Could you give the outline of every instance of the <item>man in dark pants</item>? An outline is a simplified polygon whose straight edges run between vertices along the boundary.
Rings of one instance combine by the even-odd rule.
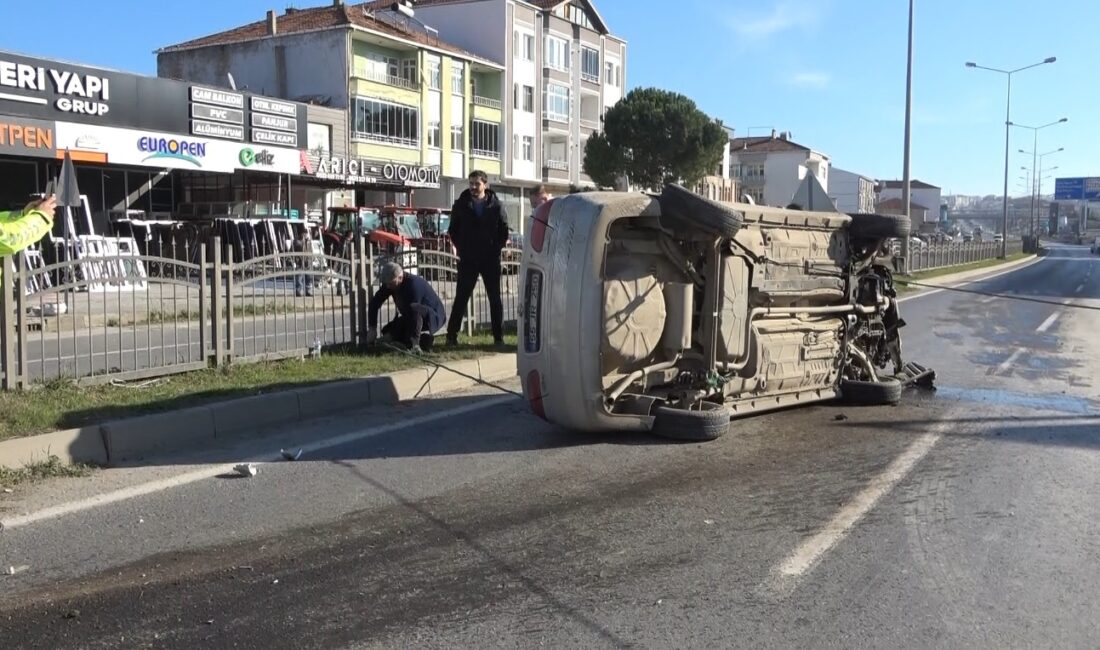
[[[447,345],[457,345],[457,337],[479,275],[482,279],[489,301],[492,332],[495,344],[503,346],[503,309],[501,295],[501,252],[508,240],[507,214],[494,192],[488,188],[488,177],[483,171],[473,171],[469,176],[469,189],[463,192],[453,205],[448,233],[459,257],[456,294],[447,326]]]
[[[415,353],[432,350],[434,340],[434,334],[442,328],[446,314],[443,303],[427,281],[417,275],[406,275],[401,266],[394,262],[386,262],[381,267],[379,275],[382,285],[369,302],[367,344],[372,343],[377,337],[378,312],[388,298],[393,297],[399,314],[381,330],[385,340],[395,342],[410,348]]]

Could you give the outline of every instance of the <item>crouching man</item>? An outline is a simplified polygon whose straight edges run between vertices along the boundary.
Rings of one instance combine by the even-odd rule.
[[[379,310],[389,297],[393,298],[399,314],[380,330],[385,340],[408,346],[414,354],[432,350],[434,340],[434,334],[444,326],[446,316],[443,303],[428,282],[420,276],[405,274],[401,266],[394,262],[385,262],[380,269],[381,286],[369,302],[368,325],[366,343],[373,343],[378,338],[377,325]]]

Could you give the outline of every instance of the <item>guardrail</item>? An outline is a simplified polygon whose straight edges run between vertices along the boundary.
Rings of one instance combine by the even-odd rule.
[[[376,270],[383,260],[364,239],[342,251],[314,252],[274,252],[261,250],[248,260],[234,261],[227,242],[216,237],[209,246],[202,244],[193,259],[144,255],[119,255],[77,259],[29,268],[23,255],[0,259],[4,266],[0,281],[0,389],[11,390],[62,378],[88,383],[142,379],[237,363],[305,356],[324,346],[356,343],[366,329],[368,301],[377,289]],[[449,312],[457,289],[457,257],[445,251],[409,250],[395,256],[405,268],[430,280]],[[501,292],[506,326],[516,321],[519,295],[518,274],[522,251],[507,247],[502,254]],[[464,328],[468,335],[491,324],[488,295],[479,281],[468,307]],[[397,314],[392,299],[380,311],[379,322],[382,326]]]
[[[908,272],[913,273],[966,264],[997,258],[1001,255],[1001,242],[983,242],[928,244],[921,246],[911,245],[906,266]],[[1023,241],[1007,241],[1007,254],[1011,255],[1023,252]],[[900,242],[894,240],[891,245],[896,255],[900,252]]]

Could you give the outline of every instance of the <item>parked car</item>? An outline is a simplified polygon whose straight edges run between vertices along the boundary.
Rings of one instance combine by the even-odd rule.
[[[1090,249],[1091,254],[1096,254],[1100,253],[1100,236],[1097,236],[1094,241]]]
[[[728,431],[732,417],[837,398],[860,404],[898,403],[904,384],[933,382],[932,370],[903,361],[899,331],[901,325],[889,256],[879,256],[888,239],[909,236],[911,222],[901,215],[845,214],[714,202],[671,184],[660,194],[589,192],[559,197],[539,206],[527,236],[522,264],[518,367],[525,395],[534,413],[563,427],[581,431],[648,431],[670,438],[709,441]]]

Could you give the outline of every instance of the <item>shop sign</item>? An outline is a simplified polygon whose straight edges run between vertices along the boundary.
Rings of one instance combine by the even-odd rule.
[[[181,169],[225,173],[231,173],[240,169],[285,174],[296,174],[300,172],[299,150],[276,147],[253,147],[227,141],[173,134],[61,122],[56,125],[56,146],[58,150],[70,149],[74,155],[89,160],[94,158],[104,163],[130,165],[163,169]]]
[[[275,163],[275,154],[271,151],[267,149],[263,149],[257,151],[250,147],[240,149],[239,160],[242,166],[246,168],[255,166],[264,167],[272,167]]]
[[[307,109],[305,104],[262,97],[247,92],[77,65],[0,51],[0,116],[103,126],[159,133],[171,133],[231,141],[296,147],[306,140]],[[266,136],[273,132],[290,134],[275,138]]]
[[[51,158],[55,158],[56,148],[56,136],[54,123],[50,122],[28,119],[18,120],[0,120],[0,154],[7,155]]]
[[[57,111],[97,116],[105,116],[110,110],[110,78],[76,70],[4,59],[0,59],[0,100],[40,106],[51,105]]]
[[[441,169],[437,166],[430,167],[391,162],[371,161],[353,158],[349,159],[336,156],[310,156],[303,152],[301,156],[302,173],[322,179],[340,181],[350,184],[375,184],[436,189],[440,187]]]

